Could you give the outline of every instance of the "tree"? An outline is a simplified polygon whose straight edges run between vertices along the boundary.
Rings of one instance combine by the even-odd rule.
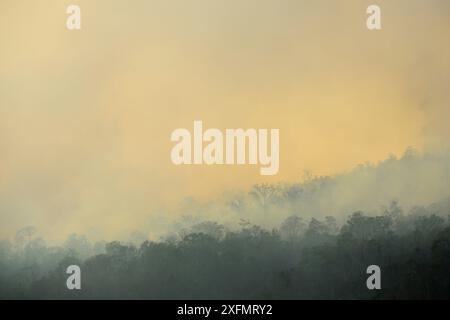
[[[298,216],[294,215],[285,219],[280,228],[280,232],[282,239],[284,239],[290,241],[294,241],[299,240],[302,235],[304,234],[306,227],[306,225],[302,218]]]
[[[17,231],[15,237],[15,241],[21,248],[31,241],[32,237],[36,234],[36,228],[32,226],[27,226]]]

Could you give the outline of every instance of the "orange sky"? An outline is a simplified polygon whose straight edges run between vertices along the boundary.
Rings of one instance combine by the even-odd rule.
[[[2,0],[0,9],[0,236],[10,236],[23,225],[35,225],[55,239],[70,232],[101,232],[109,237],[135,228],[156,211],[173,206],[187,196],[207,198],[230,189],[245,189],[258,182],[294,181],[300,179],[305,169],[319,175],[340,173],[366,161],[376,162],[392,154],[401,154],[409,145],[420,149],[439,147],[449,139],[447,90],[450,51],[449,4],[444,1],[376,1],[382,8],[383,30],[374,32],[367,31],[365,9],[373,1],[312,1],[272,0],[116,1]],[[184,126],[192,131],[193,120],[202,120],[205,128],[280,128],[280,172],[274,177],[259,176],[259,166],[174,166],[170,160],[170,132]],[[70,4],[80,4],[82,14],[82,30],[67,31],[65,8]]]

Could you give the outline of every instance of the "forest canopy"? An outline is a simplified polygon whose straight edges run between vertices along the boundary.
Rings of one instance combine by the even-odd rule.
[[[450,280],[448,273],[450,266],[450,199],[426,208],[415,208],[406,214],[395,201],[380,216],[368,216],[361,212],[352,213],[343,225],[339,227],[334,217],[307,220],[295,215],[288,217],[279,227],[268,230],[243,220],[239,230],[230,231],[216,222],[205,221],[164,240],[143,242],[139,245],[124,242],[92,243],[81,235],[71,235],[62,246],[48,247],[42,239],[33,237],[33,228],[20,229],[14,242],[3,241],[0,245],[0,298],[77,299],[299,299],[362,299],[449,298]],[[80,265],[83,275],[82,290],[69,291],[66,287],[66,267],[73,264]],[[366,268],[373,264],[380,266],[382,273],[382,290],[369,291],[366,287]]]
[[[134,230],[127,239],[113,241],[93,240],[82,234],[72,233],[62,244],[48,244],[37,228],[30,226],[18,230],[14,238],[0,241],[0,299],[107,299],[389,299],[450,298],[450,198],[448,192],[447,156],[427,156],[408,151],[401,159],[391,158],[377,165],[364,165],[345,175],[330,177],[316,177],[309,175],[300,183],[264,184],[255,185],[247,194],[238,194],[205,204],[193,201],[184,206],[186,214],[157,239],[150,239],[144,231]],[[82,290],[68,290],[66,286],[68,265],[79,265],[82,273]],[[367,268],[372,264],[381,268],[381,290],[368,290],[366,286]],[[203,213],[210,211],[223,212],[223,219],[207,219]],[[393,199],[375,210],[366,210],[388,197],[387,191]],[[441,190],[436,194],[429,184],[433,179]],[[423,204],[434,196],[442,200]],[[342,196],[345,192],[354,195],[344,201]],[[434,173],[428,170],[433,165],[441,170]],[[369,204],[367,199],[370,192],[375,201]],[[433,177],[423,178],[423,186],[419,183],[427,172]],[[420,197],[421,190],[430,194]],[[396,186],[390,182],[401,179]],[[361,206],[361,210],[349,210]]]

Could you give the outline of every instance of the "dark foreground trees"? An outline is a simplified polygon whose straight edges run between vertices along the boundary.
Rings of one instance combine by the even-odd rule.
[[[104,253],[92,255],[86,259],[88,243],[82,238],[82,254],[76,254],[77,238],[72,236],[67,248],[48,248],[39,241],[29,243],[18,251],[4,242],[0,247],[0,298],[75,299],[111,298],[116,299],[238,299],[415,299],[450,298],[450,226],[443,211],[436,215],[429,212],[415,211],[407,215],[393,205],[383,216],[368,216],[360,212],[354,213],[341,228],[337,227],[336,221],[331,217],[321,220],[313,219],[307,223],[298,217],[289,217],[278,229],[268,230],[247,223],[238,231],[227,231],[216,223],[204,223],[193,233],[183,233],[178,240],[142,243],[139,247],[129,244],[114,242],[106,244]],[[82,290],[68,290],[66,286],[66,267],[72,264],[80,265],[82,272]],[[373,264],[380,266],[382,290],[368,290],[366,286],[366,268]]]

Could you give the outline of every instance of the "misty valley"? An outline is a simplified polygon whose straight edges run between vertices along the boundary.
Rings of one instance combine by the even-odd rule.
[[[150,240],[143,233],[133,232],[128,239],[117,241],[93,241],[81,234],[72,234],[61,245],[48,245],[34,226],[18,230],[14,239],[0,241],[0,298],[43,299],[446,299],[450,297],[450,197],[446,196],[427,205],[404,206],[409,197],[423,194],[423,188],[409,188],[418,181],[425,183],[427,178],[421,174],[428,165],[441,169],[449,166],[448,155],[438,156],[420,155],[408,150],[402,158],[386,160],[376,166],[362,166],[345,175],[330,177],[306,177],[303,182],[290,184],[258,184],[245,193],[220,203],[193,206],[199,212],[210,212],[216,206],[233,218],[228,222],[193,216],[179,219],[174,229],[158,239]],[[352,190],[352,203],[356,203],[358,193],[364,200],[356,205],[361,206],[367,201],[365,195],[376,196],[372,189],[380,190],[374,181],[383,182],[395,178],[403,184],[409,179],[407,198],[389,201],[375,212],[354,210],[344,215],[308,215],[329,203],[337,211],[340,204],[330,201],[328,197],[344,190]],[[448,179],[440,174],[432,182],[445,192]],[[268,224],[261,219],[281,212],[285,215],[282,220]],[[402,189],[392,183],[385,187],[389,197]]]
[[[335,318],[341,305],[344,316],[388,315],[377,306],[362,314],[339,302],[327,309],[312,304],[311,314],[305,311],[303,300],[450,300],[450,0],[316,0],[199,0],[106,1],[0,0],[0,300],[114,300],[111,304],[100,303],[99,319],[107,310],[128,319],[134,310],[153,319],[162,310],[164,319],[262,318],[277,317],[298,319],[330,312],[330,318]],[[48,315],[54,309],[47,303],[32,304],[31,313]],[[91,310],[84,312],[78,302],[64,315],[80,312],[79,318],[95,315]],[[424,320],[439,312],[424,305]],[[401,310],[402,319],[408,310],[419,317],[414,304]],[[117,300],[140,300],[136,304]]]

